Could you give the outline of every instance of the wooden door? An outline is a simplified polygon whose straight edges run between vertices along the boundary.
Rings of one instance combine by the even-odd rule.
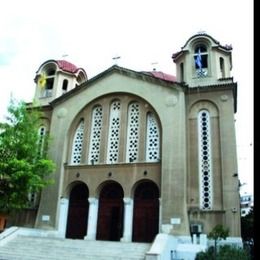
[[[87,230],[88,216],[88,209],[89,205],[88,202],[88,198],[89,194],[87,186],[84,184],[78,184],[71,190],[69,203],[68,218],[67,223],[66,238],[81,239],[83,239],[86,234]]]
[[[123,191],[120,185],[116,183],[110,183],[105,186],[100,193],[99,206],[98,220],[97,237],[98,240],[119,241],[122,236],[123,228]]]
[[[152,242],[158,232],[159,228],[159,191],[156,185],[152,182],[143,182],[136,188],[134,200],[134,206],[133,229],[133,241],[138,242]]]

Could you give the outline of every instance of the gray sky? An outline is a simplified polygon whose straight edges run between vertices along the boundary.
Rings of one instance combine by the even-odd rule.
[[[34,95],[35,86],[33,80],[36,71],[43,62],[50,59],[62,59],[66,55],[65,59],[86,70],[89,79],[114,64],[113,56],[121,56],[117,65],[139,71],[147,71],[152,70],[154,66],[152,63],[156,63],[156,69],[175,75],[175,66],[171,58],[172,53],[180,50],[188,38],[200,31],[204,31],[223,44],[233,44],[233,66],[232,75],[238,84],[238,110],[235,116],[236,120],[236,129],[239,173],[240,183],[247,183],[242,186],[242,192],[253,193],[253,187],[253,25],[253,0],[246,0],[197,0],[183,0],[179,1],[167,0],[79,0],[70,1],[48,0],[43,1],[33,0],[8,0],[1,4],[0,29],[0,85],[1,89],[0,102],[0,120],[3,120],[11,93],[17,100],[31,101]]]

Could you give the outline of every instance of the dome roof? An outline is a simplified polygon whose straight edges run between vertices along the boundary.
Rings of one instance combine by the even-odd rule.
[[[56,64],[57,63],[59,68],[64,71],[72,73],[78,72],[77,71],[79,68],[73,64],[65,60],[56,60]]]
[[[176,77],[173,75],[168,74],[161,71],[152,71],[148,72],[145,72],[152,76],[156,78],[171,82],[176,82]]]

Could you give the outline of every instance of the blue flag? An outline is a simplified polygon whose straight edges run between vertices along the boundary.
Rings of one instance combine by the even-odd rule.
[[[195,60],[195,64],[199,67],[200,71],[202,68],[202,59],[200,51],[200,49],[198,49],[198,52]]]

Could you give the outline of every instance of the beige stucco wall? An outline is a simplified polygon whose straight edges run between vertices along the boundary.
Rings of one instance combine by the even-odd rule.
[[[42,226],[41,219],[42,214],[50,215],[50,222],[47,224],[51,227],[55,227],[57,214],[58,202],[63,193],[65,172],[63,164],[67,162],[68,146],[68,133],[73,120],[82,109],[93,100],[104,95],[114,93],[129,93],[141,97],[146,100],[149,105],[153,107],[158,116],[161,123],[162,133],[162,146],[161,151],[162,157],[161,161],[161,185],[164,187],[161,192],[162,204],[162,223],[170,223],[170,218],[175,217],[181,218],[181,224],[179,227],[179,233],[188,233],[188,228],[186,206],[186,159],[184,155],[186,152],[186,143],[185,124],[185,117],[184,94],[178,87],[174,88],[172,85],[168,87],[153,84],[153,83],[121,75],[116,72],[94,83],[64,102],[59,104],[54,108],[53,113],[50,133],[53,139],[50,155],[57,164],[57,168],[54,177],[56,183],[43,191],[42,201],[39,210],[37,222],[37,226]],[[160,183],[157,179],[155,183]]]
[[[56,162],[57,168],[54,174],[55,184],[46,188],[43,193],[36,223],[36,227],[57,228],[57,223],[59,208],[59,198],[68,196],[71,186],[76,181],[81,181],[87,184],[90,191],[90,196],[98,196],[98,188],[100,184],[111,180],[119,182],[123,188],[126,197],[132,196],[133,187],[138,181],[148,179],[156,183],[159,188],[161,197],[161,224],[170,224],[172,218],[177,218],[181,221],[179,225],[175,225],[171,233],[177,235],[189,235],[189,221],[204,223],[204,232],[209,232],[215,224],[224,224],[231,228],[230,236],[240,236],[239,212],[233,213],[231,209],[239,206],[238,180],[232,176],[237,170],[235,132],[234,125],[233,96],[230,88],[223,89],[219,88],[193,92],[186,92],[180,87],[171,83],[149,82],[144,79],[126,76],[115,71],[96,80],[59,102],[54,103],[50,128],[50,134],[53,140],[50,150],[50,157]],[[129,164],[123,163],[112,165],[103,164],[96,166],[85,164],[78,166],[70,166],[71,135],[76,126],[76,120],[88,105],[95,100],[106,95],[116,95],[123,93],[138,97],[157,114],[161,129],[161,161],[157,163],[144,163],[144,158],[140,155],[140,163]],[[213,151],[214,193],[213,210],[209,212],[198,210],[199,201],[198,164],[197,123],[193,109],[197,102],[205,104],[211,103],[214,111],[212,119],[213,139],[212,143]],[[48,223],[41,221],[42,215],[49,215],[51,219]],[[127,121],[122,120],[121,124],[125,126]],[[108,172],[112,172],[112,176],[108,177]],[[122,154],[121,162],[125,161]],[[89,151],[85,151],[85,158]],[[105,157],[101,150],[101,156]],[[146,170],[147,175],[143,175]]]
[[[202,223],[204,226],[204,232],[209,233],[216,224],[221,224],[229,227],[231,236],[240,236],[240,220],[239,205],[238,178],[232,175],[237,172],[237,164],[236,145],[234,123],[234,110],[233,112],[234,102],[233,95],[231,89],[220,90],[210,91],[203,90],[199,92],[189,95],[187,105],[189,107],[188,119],[189,136],[188,141],[188,151],[189,155],[188,168],[188,209],[191,213],[189,216],[192,222]],[[211,129],[212,137],[211,141],[212,155],[213,206],[213,210],[202,212],[197,211],[199,207],[199,184],[198,161],[198,145],[197,141],[198,137],[197,120],[196,115],[200,108],[207,108],[211,114]],[[233,211],[236,207],[236,212]]]

